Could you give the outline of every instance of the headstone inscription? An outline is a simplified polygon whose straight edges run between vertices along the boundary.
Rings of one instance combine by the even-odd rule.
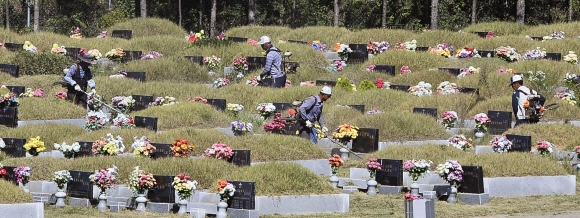
[[[154,100],[153,96],[136,95],[132,95],[132,99],[135,100],[132,110],[133,111],[139,111],[148,108],[149,103],[153,102]]]
[[[385,159],[377,159],[377,160],[381,166],[381,170],[376,170],[376,182],[382,185],[393,186],[403,186],[403,160]]]
[[[162,158],[173,157],[173,153],[171,149],[172,144],[160,143],[152,143],[150,144],[156,148],[156,149],[154,153],[150,156],[154,159]]]
[[[276,102],[272,103],[276,108],[275,112],[284,114],[287,110],[292,109],[293,107],[292,103],[285,103]]]
[[[66,50],[66,56],[72,57],[72,58],[76,60],[78,58],[80,50],[82,49],[80,48],[75,48],[67,47],[65,48]]]
[[[183,56],[187,59],[193,62],[194,63],[201,65],[203,65],[203,56]]]
[[[389,89],[394,90],[407,92],[410,88],[410,86],[406,85],[391,85],[390,84]]]
[[[4,152],[8,155],[14,157],[25,157],[26,155],[26,151],[23,146],[25,145],[27,140],[22,138],[2,138],[3,142],[4,140],[5,147],[0,149],[0,150]]]
[[[23,48],[24,44],[16,43],[4,43],[4,47],[8,50],[12,52],[23,51],[25,50]]]
[[[357,138],[353,139],[352,144],[352,151],[360,153],[372,153],[370,152],[378,151],[379,137],[379,129],[373,128],[359,128],[358,134]]]
[[[8,73],[12,76],[16,78],[20,77],[19,76],[19,67],[18,65],[8,64],[0,64],[0,71],[6,72]]]
[[[157,132],[158,128],[157,123],[158,125],[158,118],[156,117],[149,117],[139,116],[135,116],[134,122],[136,127],[144,128]]]
[[[231,150],[234,152],[234,155],[227,161],[241,167],[246,166],[250,166],[251,164],[251,150],[239,150],[233,149],[235,150]]]
[[[419,113],[434,117],[435,118],[439,117],[438,116],[437,112],[437,108],[413,108],[413,113]]]
[[[513,143],[509,152],[524,152],[528,153],[531,152],[532,142],[532,137],[530,136],[516,135],[510,134],[506,134],[505,137]]]
[[[146,72],[126,72],[127,75],[126,76],[127,78],[131,78],[141,82],[145,82],[146,80]]]
[[[560,53],[546,53],[545,59],[549,59],[555,61],[561,61],[562,59],[562,54]]]
[[[18,107],[4,107],[0,108],[0,125],[3,125],[8,127],[15,128],[18,126]]]
[[[89,177],[92,173],[91,172],[75,171],[73,170],[69,172],[72,178],[72,180],[67,183],[67,192],[69,197],[89,199],[93,199],[93,185],[89,178]]]
[[[490,134],[494,134],[498,135],[501,134],[511,128],[512,118],[512,112],[502,111],[488,111],[487,115],[490,119],[488,130]]]
[[[238,37],[227,37],[228,40],[239,43],[246,43],[248,40],[248,38]]]
[[[247,57],[246,59],[248,63],[248,71],[253,71],[259,69],[264,68],[266,63],[266,57]]]
[[[128,40],[130,40],[132,37],[132,30],[113,30],[111,35],[115,38],[122,38]]]
[[[226,99],[207,99],[208,104],[214,107],[218,110],[225,111],[227,106],[227,102]]]
[[[6,86],[6,88],[7,88],[16,95],[19,96],[24,93],[25,93],[26,89],[24,86]]]
[[[229,208],[242,209],[251,210],[255,210],[255,182],[233,181],[231,182],[235,187],[236,191],[234,192],[234,196],[230,199]]]
[[[80,148],[78,153],[77,151],[74,155],[75,158],[80,157],[84,157],[91,156],[95,153],[92,152],[92,148],[93,142],[85,141],[77,141],[78,144],[79,142]]]
[[[388,74],[394,76],[396,75],[395,70],[395,65],[375,65],[375,68],[372,70],[375,72],[380,72]]]
[[[157,183],[153,188],[148,191],[147,198],[148,198],[150,202],[163,203],[175,203],[175,191],[172,184],[174,177],[175,176],[167,176],[153,175],[153,176]]]
[[[458,188],[458,192],[479,194],[484,193],[484,183],[483,170],[481,166],[462,166],[463,171],[463,180]]]
[[[336,85],[336,81],[320,80],[316,80],[315,83],[316,86],[326,86],[335,87]]]
[[[478,54],[483,58],[493,58],[495,54],[495,52],[493,51],[481,50],[483,51],[478,51]]]
[[[353,51],[348,55],[347,63],[352,64],[362,63],[368,59],[368,54],[367,45],[365,44],[348,44],[349,48]]]

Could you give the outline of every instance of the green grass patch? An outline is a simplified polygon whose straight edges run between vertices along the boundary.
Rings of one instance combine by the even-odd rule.
[[[408,66],[412,72],[415,72],[423,70],[427,70],[431,68],[436,68],[446,62],[447,60],[439,56],[430,53],[424,52],[395,51],[389,51],[389,52],[378,55],[364,63],[363,65],[366,66],[373,64],[380,65],[395,65],[397,74],[400,74],[400,68],[403,66]]]
[[[285,34],[279,37],[285,40],[296,40],[309,42],[317,40],[326,45],[333,50],[335,43],[348,44],[347,39],[352,32],[345,28],[339,28],[324,26],[318,26],[314,27],[308,27],[298,28]],[[368,39],[363,39],[365,40],[357,43],[364,43],[368,42]]]
[[[10,182],[3,179],[1,180],[0,181],[0,188],[2,191],[2,195],[0,195],[0,204],[11,204],[28,203],[32,203],[32,197],[29,193],[25,193],[24,190]]]
[[[326,159],[327,155],[325,150],[309,141],[300,137],[275,134],[264,134],[257,136],[248,136],[231,138],[226,138],[223,142],[234,149],[251,150],[252,152],[252,162],[279,161],[302,160]]]
[[[565,37],[567,38],[576,39],[579,34],[580,36],[580,22],[572,22],[570,23],[555,23],[547,25],[540,25],[533,27],[531,27],[526,30],[521,32],[520,35],[538,36],[536,37],[550,36],[554,31],[558,32],[562,31],[565,32]]]
[[[380,131],[379,141],[408,141],[434,139],[446,139],[451,137],[450,133],[446,132],[442,126],[438,124],[434,118],[425,115],[412,113],[412,109],[407,112],[389,112],[387,111],[377,115],[361,116],[353,119],[349,124],[367,128],[378,128]]]

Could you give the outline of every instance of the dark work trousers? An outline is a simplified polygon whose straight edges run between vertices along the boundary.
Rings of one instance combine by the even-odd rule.
[[[277,78],[273,78],[273,87],[276,88],[284,88],[286,83],[287,77],[285,73],[284,76]]]
[[[82,107],[85,109],[87,109],[87,96],[85,93],[79,92],[74,89],[74,86],[70,86],[70,84],[67,88],[67,100],[72,101],[73,103]],[[84,89],[83,91],[86,91],[86,86],[84,87],[81,86],[81,89],[85,88]]]
[[[535,124],[539,122],[539,120],[533,120],[523,119],[519,119],[517,120],[516,121],[516,122],[514,126],[514,128],[522,124]]]

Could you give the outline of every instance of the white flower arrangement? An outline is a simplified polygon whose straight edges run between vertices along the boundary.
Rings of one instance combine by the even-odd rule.
[[[443,81],[445,82],[440,83],[438,87],[436,89],[436,93],[439,94],[445,94],[443,95],[450,94],[457,94],[460,92],[458,88],[456,83],[452,83],[448,81]]]
[[[412,95],[417,96],[430,96],[432,93],[431,89],[432,87],[430,83],[427,83],[423,81],[420,81],[416,86],[409,88],[409,91]]]
[[[85,128],[90,131],[97,130],[103,128],[109,121],[110,120],[107,114],[106,114],[101,111],[89,111],[86,117],[86,121]]]
[[[405,42],[404,45],[407,51],[415,51],[417,47],[417,42],[414,38],[413,40]]]
[[[116,148],[117,148],[117,153],[123,153],[125,149],[125,145],[124,145],[122,137],[118,135],[115,139],[111,133],[106,134],[107,142],[112,142],[114,143]]]
[[[66,157],[71,157],[76,153],[80,151],[80,144],[77,142],[75,142],[71,145],[69,145],[65,142],[61,143],[63,144],[54,143],[54,148],[57,150],[62,152],[65,156]]]
[[[5,144],[2,138],[0,138],[0,148],[4,148],[5,146]]]
[[[353,51],[349,46],[344,44],[340,44],[340,47],[337,52],[340,58],[343,59],[349,56],[347,55],[353,52]]]
[[[227,103],[227,107],[226,105],[227,110],[231,111],[236,112],[242,111],[244,108],[244,106],[240,104]]]

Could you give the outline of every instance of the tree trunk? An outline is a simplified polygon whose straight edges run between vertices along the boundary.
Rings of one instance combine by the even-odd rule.
[[[524,24],[525,22],[525,0],[517,0],[517,9],[516,20],[518,24]]]
[[[34,3],[34,18],[33,29],[35,33],[38,33],[39,31],[39,0],[35,0]]]
[[[296,1],[297,0],[293,0],[292,12],[291,16],[292,22],[291,20],[292,24],[291,26],[293,30],[295,27],[296,29],[295,24],[295,17],[296,3],[295,5]]]
[[[431,3],[431,28],[432,30],[436,30],[438,27],[438,0],[432,0]]]
[[[145,0],[140,0],[140,10],[141,18],[147,18],[147,1]]]
[[[472,0],[472,11],[471,20],[471,24],[476,24],[477,10],[477,0]]]
[[[573,0],[569,0],[568,16],[568,22],[572,22],[573,12]]]
[[[334,27],[339,27],[339,0],[334,0],[334,14],[333,21]]]
[[[216,21],[217,5],[217,0],[212,0],[212,5],[210,17],[210,37],[215,37],[215,25]]]
[[[179,21],[179,26],[182,27],[182,9],[181,0],[178,0],[178,7],[179,13],[178,11]]]
[[[10,24],[9,9],[9,1],[7,0],[5,0],[5,8],[6,24],[6,29],[9,30],[10,30]]]
[[[387,22],[387,2],[388,4],[387,0],[383,0],[382,3],[382,15],[381,24],[382,28],[386,28]]]
[[[255,0],[249,0],[248,11],[248,23],[250,26],[254,26],[255,24]]]

